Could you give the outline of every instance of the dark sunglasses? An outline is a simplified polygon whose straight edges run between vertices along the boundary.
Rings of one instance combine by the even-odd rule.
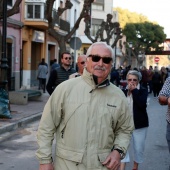
[[[129,83],[131,81],[137,82],[137,79],[128,79]]]
[[[71,60],[71,57],[65,57],[67,58],[63,58],[66,60]]]
[[[90,55],[87,57],[91,57],[93,62],[99,62],[100,60],[101,58],[103,62],[103,63],[108,64],[112,61],[112,58],[110,57],[102,57],[98,55]]]
[[[85,64],[85,61],[83,61],[79,63],[82,65]]]

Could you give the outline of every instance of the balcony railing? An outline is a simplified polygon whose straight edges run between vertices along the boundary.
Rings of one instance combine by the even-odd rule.
[[[37,3],[39,4],[32,2],[30,3],[25,3],[25,21],[41,21],[48,22],[46,16],[45,18],[46,4],[44,3]],[[57,10],[55,9],[54,8],[52,12],[52,16],[54,19],[55,23],[54,23],[55,25],[60,27],[61,30],[66,31],[70,31],[70,24],[69,22],[62,19],[57,15]]]

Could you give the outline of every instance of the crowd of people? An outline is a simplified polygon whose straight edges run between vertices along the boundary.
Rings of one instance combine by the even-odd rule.
[[[170,69],[167,67],[162,66],[159,70],[157,66],[154,67],[154,68],[151,66],[149,66],[148,70],[145,66],[141,66],[139,69],[135,68],[131,68],[131,66],[130,65],[125,68],[119,67],[120,68],[116,70],[113,68],[111,72],[111,82],[118,86],[122,87],[120,88],[125,88],[127,84],[126,80],[126,76],[129,70],[136,70],[140,72],[142,79],[140,80],[140,84],[147,89],[148,89],[148,93],[153,93],[154,97],[157,97],[166,79],[166,78],[170,76]]]
[[[129,66],[124,69],[121,66],[118,70],[112,68],[113,58],[113,51],[110,46],[103,42],[96,42],[91,45],[87,51],[86,55],[79,55],[77,62],[78,70],[72,68],[72,58],[70,53],[66,52],[61,55],[61,64],[51,70],[49,79],[46,87],[50,97],[45,106],[39,126],[37,136],[37,140],[39,147],[36,154],[40,164],[39,170],[56,170],[60,169],[71,170],[88,170],[92,169],[115,170],[125,170],[126,163],[130,161],[128,149],[130,144],[132,144],[134,153],[133,162],[133,170],[138,170],[139,164],[143,163],[144,157],[145,142],[149,125],[149,121],[147,111],[147,100],[148,94],[153,92],[154,97],[158,97],[159,101],[161,105],[168,105],[167,120],[167,136],[168,146],[170,147],[170,90],[170,83],[169,70],[163,66],[159,71],[156,65],[153,69],[151,65],[148,70],[144,65],[139,69]],[[55,137],[56,140],[55,155],[55,161],[52,155],[52,144]]]

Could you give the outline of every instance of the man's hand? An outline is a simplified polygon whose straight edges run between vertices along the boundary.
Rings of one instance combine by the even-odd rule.
[[[120,166],[120,153],[118,151],[114,150],[108,155],[108,156],[104,162],[102,164],[108,168],[110,170],[118,170]]]
[[[54,167],[52,163],[48,163],[50,164],[40,164],[39,169],[40,170],[54,170]]]

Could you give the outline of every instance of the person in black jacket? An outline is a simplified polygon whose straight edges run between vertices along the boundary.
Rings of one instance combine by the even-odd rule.
[[[127,80],[127,85],[126,89],[123,89],[124,92],[127,97],[131,113],[133,116],[135,128],[132,135],[133,144],[134,152],[134,161],[133,170],[138,170],[138,165],[143,162],[145,143],[147,132],[149,124],[148,116],[146,108],[147,108],[147,102],[148,90],[140,85],[141,75],[138,71],[134,70],[130,70],[127,74],[126,78]],[[121,166],[125,166],[125,163],[121,163]],[[122,162],[125,162],[123,159]]]
[[[161,87],[161,76],[158,69],[157,68],[156,66],[154,69],[153,77],[152,75],[152,81],[153,91],[154,97],[157,97],[159,94]]]
[[[50,95],[51,95],[56,87],[61,83],[66,80],[68,80],[70,75],[76,72],[76,70],[71,67],[72,63],[72,58],[70,53],[68,52],[64,52],[61,56],[61,63],[62,63],[60,67],[55,68],[51,73],[47,84],[46,87],[47,90]]]

